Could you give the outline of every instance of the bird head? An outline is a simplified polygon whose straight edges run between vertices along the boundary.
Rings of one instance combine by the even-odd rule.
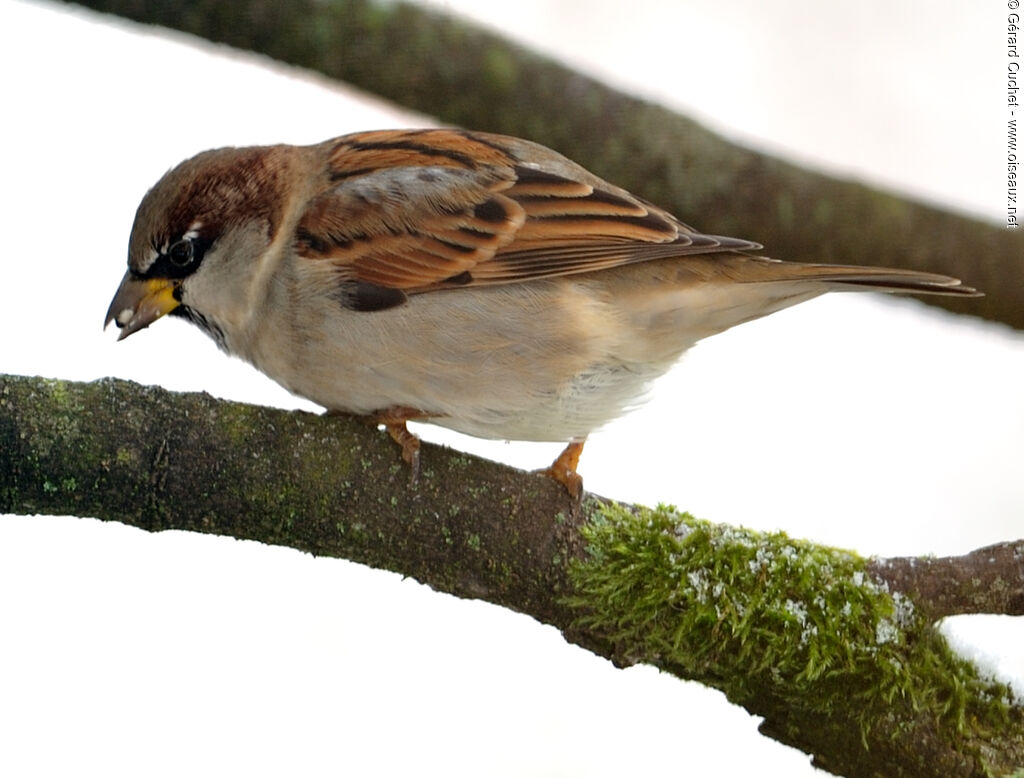
[[[128,268],[106,314],[105,327],[113,321],[120,330],[120,340],[148,326],[166,314],[183,316],[202,328],[223,346],[224,331],[252,310],[249,294],[278,232],[287,204],[287,151],[281,147],[217,149],[200,154],[173,168],[146,194],[138,208],[129,241]]]

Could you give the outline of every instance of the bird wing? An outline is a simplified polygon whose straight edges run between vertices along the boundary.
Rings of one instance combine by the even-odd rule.
[[[297,226],[295,237],[300,256],[331,272],[346,289],[347,302],[356,308],[374,309],[402,303],[406,295],[440,289],[528,281],[547,277],[591,272],[630,263],[667,257],[761,248],[750,241],[700,234],[666,212],[602,180],[558,154],[537,144],[501,136],[450,130],[360,132],[328,142],[328,175],[322,190],[310,200]]]

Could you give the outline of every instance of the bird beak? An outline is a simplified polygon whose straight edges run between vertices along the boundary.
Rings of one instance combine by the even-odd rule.
[[[107,311],[104,328],[114,321],[120,329],[119,341],[139,330],[143,329],[181,304],[173,295],[177,286],[174,281],[163,279],[140,280],[133,277],[129,270],[124,277]]]

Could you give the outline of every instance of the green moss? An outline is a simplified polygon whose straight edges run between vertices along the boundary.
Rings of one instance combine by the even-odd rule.
[[[580,612],[576,626],[608,639],[623,662],[649,662],[683,677],[719,687],[734,702],[764,709],[765,701],[826,716],[833,710],[858,711],[863,736],[894,706],[933,713],[936,720],[961,732],[968,726],[993,727],[1005,724],[1010,699],[1007,687],[982,680],[970,664],[954,656],[936,630],[918,615],[907,597],[891,593],[868,575],[865,560],[853,553],[791,539],[783,533],[762,533],[704,522],[668,507],[631,511],[614,505],[603,508],[583,530],[589,545],[588,560],[574,564],[571,575],[575,590],[568,603]]]
[[[68,390],[68,384],[65,380],[49,378],[41,378],[40,381],[50,392],[51,397],[56,404],[60,407],[78,410],[80,407],[78,403],[72,400]]]
[[[252,435],[254,407],[238,403],[225,403],[217,406],[216,415],[217,425],[221,433],[234,445],[245,448],[249,448]]]

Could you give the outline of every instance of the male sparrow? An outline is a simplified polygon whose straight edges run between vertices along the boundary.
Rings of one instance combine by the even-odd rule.
[[[622,414],[697,340],[832,290],[851,290],[976,295],[952,277],[908,270],[792,263],[756,255],[761,246],[748,240],[701,234],[660,208],[616,187],[542,145],[510,137],[454,129],[354,133],[316,145],[227,148],[203,152],[172,169],[143,197],[129,240],[128,269],[106,315],[127,337],[168,313],[185,317],[207,332],[223,350],[248,361],[289,390],[329,409],[368,417],[386,426],[415,472],[420,441],[406,429],[406,420],[423,420],[483,438],[569,442],[547,473],[578,495],[577,461],[588,433]]]

